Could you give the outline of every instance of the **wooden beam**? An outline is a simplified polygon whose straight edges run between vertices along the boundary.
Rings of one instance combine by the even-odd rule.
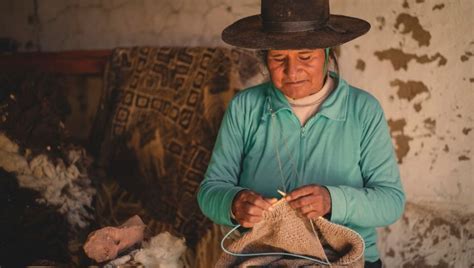
[[[91,50],[89,51],[74,51],[52,52],[36,52],[20,53],[0,54],[0,72],[4,73],[13,72],[38,71],[41,72],[65,74],[102,74],[108,59],[112,55],[112,50]]]

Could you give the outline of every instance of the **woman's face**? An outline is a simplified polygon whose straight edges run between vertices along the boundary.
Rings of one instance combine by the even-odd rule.
[[[274,85],[279,89],[287,96],[294,99],[302,98],[317,92],[322,88],[324,79],[323,71],[325,59],[325,54],[324,49],[316,49],[312,50],[269,50],[267,58],[267,65]]]

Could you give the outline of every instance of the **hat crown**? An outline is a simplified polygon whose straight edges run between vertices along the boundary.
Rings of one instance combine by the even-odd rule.
[[[222,33],[222,37],[223,41],[231,45],[245,48],[256,49],[308,49],[334,47],[354,39],[366,33],[370,28],[370,24],[366,21],[358,18],[340,15],[330,14],[330,0],[261,0],[261,13],[240,19],[229,26]]]
[[[261,5],[261,17],[263,23],[291,22],[308,21],[318,22],[316,24],[324,25],[328,20],[330,15],[329,0],[262,0]]]

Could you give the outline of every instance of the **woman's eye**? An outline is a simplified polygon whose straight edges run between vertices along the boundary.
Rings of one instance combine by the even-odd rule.
[[[279,62],[282,62],[286,59],[284,58],[274,58],[271,60]]]

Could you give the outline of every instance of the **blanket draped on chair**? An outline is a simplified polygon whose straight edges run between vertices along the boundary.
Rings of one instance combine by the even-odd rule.
[[[259,61],[255,54],[241,50],[220,48],[121,48],[115,50],[105,73],[105,87],[92,137],[102,165],[106,168],[108,176],[119,183],[121,189],[139,198],[133,202],[140,202],[146,212],[145,219],[153,220],[153,234],[166,230],[185,236],[189,247],[194,247],[202,236],[209,230],[211,224],[200,211],[196,199],[197,190],[206,170],[220,123],[228,102],[237,91],[248,85],[247,81],[261,81],[262,75],[259,71]],[[111,215],[101,200],[102,207],[98,209],[98,217],[111,217],[117,220],[118,215]],[[139,205],[130,203],[132,208]],[[138,211],[130,211],[130,216]],[[128,212],[116,212],[123,215]]]

